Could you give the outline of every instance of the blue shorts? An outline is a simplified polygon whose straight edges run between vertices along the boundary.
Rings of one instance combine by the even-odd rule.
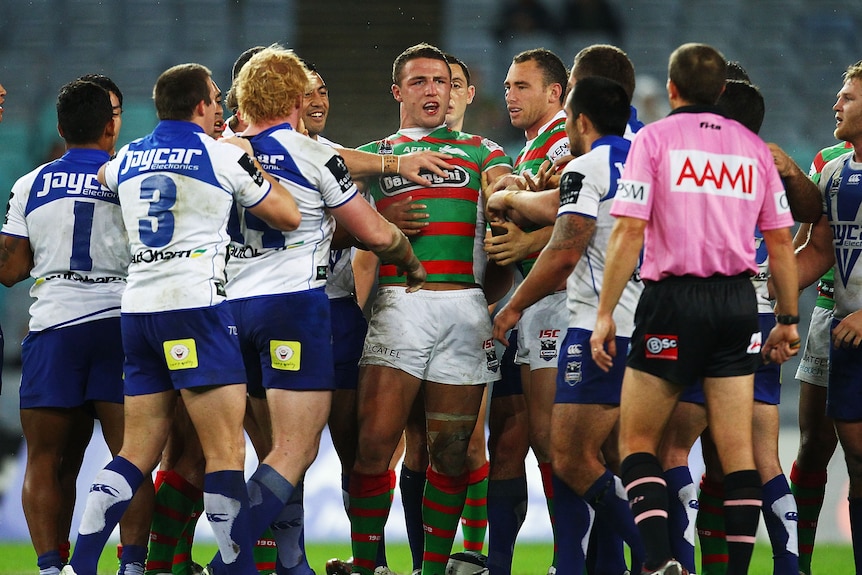
[[[518,329],[511,329],[508,339],[509,344],[505,349],[502,356],[501,365],[501,379],[493,383],[491,387],[491,396],[492,398],[523,394],[520,365],[515,363],[518,352]]]
[[[754,374],[754,401],[776,406],[780,403],[781,377],[781,369],[780,364],[770,363],[759,366]],[[679,401],[704,405],[705,401],[702,385],[702,379],[695,385],[686,387],[680,395]],[[774,315],[770,314],[759,314],[759,323],[763,341],[765,342],[770,332],[776,323]]]
[[[257,387],[293,390],[331,390],[335,389],[330,303],[323,288],[299,292],[232,300],[231,306],[238,330],[242,353],[250,390]]]
[[[827,392],[827,399],[826,414],[834,419],[842,421],[857,421],[862,420],[862,348],[852,348],[836,347],[830,343],[830,368]],[[841,321],[833,318],[829,335]]]
[[[126,396],[151,394],[176,389],[245,383],[245,377],[234,318],[227,303],[210,307],[153,313],[125,313],[121,315],[123,348],[126,356],[124,367]]]
[[[555,403],[598,404],[619,405],[620,401],[621,388],[626,366],[626,357],[630,342],[629,338],[616,336],[617,354],[613,362],[611,370],[607,373],[600,369],[593,361],[590,349],[590,339],[592,332],[584,329],[576,328],[569,328],[560,349],[556,387]]]
[[[356,390],[358,382],[359,363],[363,350],[364,341],[368,326],[366,319],[354,298],[350,297],[330,299],[332,334],[332,344],[334,357],[335,383],[336,389]]]
[[[93,401],[123,403],[123,350],[119,317],[98,320],[56,329],[29,333],[22,342],[22,370],[20,392],[20,408],[70,408],[79,407]]]

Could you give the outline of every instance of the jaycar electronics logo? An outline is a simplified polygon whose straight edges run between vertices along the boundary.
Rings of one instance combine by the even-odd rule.
[[[678,335],[663,335],[645,334],[645,357],[648,359],[659,359],[676,361],[678,358]]]

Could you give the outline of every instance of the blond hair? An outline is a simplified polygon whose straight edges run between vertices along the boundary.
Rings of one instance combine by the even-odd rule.
[[[847,67],[843,75],[844,82],[845,81],[857,79],[862,79],[862,61],[859,61],[854,64]]]
[[[232,89],[236,98],[240,114],[247,123],[251,123],[289,116],[306,93],[312,89],[314,79],[312,74],[297,55],[291,50],[274,44],[256,53],[242,68],[235,79]]]

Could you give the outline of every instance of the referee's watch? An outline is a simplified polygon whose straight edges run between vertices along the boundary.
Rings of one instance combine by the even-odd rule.
[[[776,317],[776,321],[778,324],[791,325],[797,324],[800,322],[800,318],[798,315],[782,314],[777,314]]]

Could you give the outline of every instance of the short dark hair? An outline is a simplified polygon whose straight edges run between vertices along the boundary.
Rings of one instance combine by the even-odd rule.
[[[74,145],[92,144],[98,142],[105,130],[106,125],[112,121],[113,112],[109,93],[102,87],[94,82],[82,80],[75,80],[64,85],[59,92],[56,105],[59,131],[67,144]]]
[[[748,73],[739,61],[727,61],[726,80],[736,80],[750,83],[751,81],[750,77]]]
[[[702,105],[715,105],[724,87],[726,80],[727,61],[717,49],[705,44],[688,43],[680,46],[672,53],[669,60],[668,77],[678,89],[680,98],[691,104]]]
[[[153,89],[153,97],[159,120],[190,120],[198,103],[202,101],[208,105],[212,103],[211,94],[211,72],[207,67],[194,63],[187,63],[171,67],[160,75]]]
[[[717,105],[724,115],[739,122],[753,132],[758,133],[762,125],[765,114],[765,105],[763,96],[758,88],[748,82],[737,80],[728,80],[724,90],[718,100]]]
[[[426,58],[439,60],[447,64],[448,71],[448,62],[444,53],[438,48],[427,43],[421,43],[410,47],[397,56],[393,63],[392,74],[392,82],[396,85],[400,85],[401,77],[405,66],[410,60],[422,58]]]
[[[246,49],[238,56],[233,65],[231,72],[231,82],[233,82],[241,69],[251,58],[253,56],[264,49],[265,49],[265,46],[257,46]]]
[[[577,81],[569,97],[567,113],[573,119],[582,114],[589,118],[596,130],[603,135],[624,136],[630,115],[630,103],[624,88],[618,82],[599,76],[589,76]]]
[[[471,78],[469,70],[466,64],[461,60],[455,56],[446,52],[444,55],[449,65],[457,65],[461,68],[463,72],[468,85],[472,84],[471,83]]]
[[[630,102],[634,93],[635,87],[635,71],[632,63],[624,50],[609,44],[594,44],[583,49],[575,56],[572,69],[572,75],[576,81],[591,76],[602,76],[618,83],[625,89]]]
[[[117,85],[108,77],[102,74],[87,74],[77,79],[95,83],[109,92],[113,92],[117,97],[119,102],[119,106],[123,107],[123,94]]]
[[[560,58],[552,52],[544,48],[538,48],[524,51],[514,56],[512,62],[519,64],[534,60],[542,72],[545,87],[556,83],[561,86],[560,103],[564,102],[566,87],[568,80],[568,71]]]

